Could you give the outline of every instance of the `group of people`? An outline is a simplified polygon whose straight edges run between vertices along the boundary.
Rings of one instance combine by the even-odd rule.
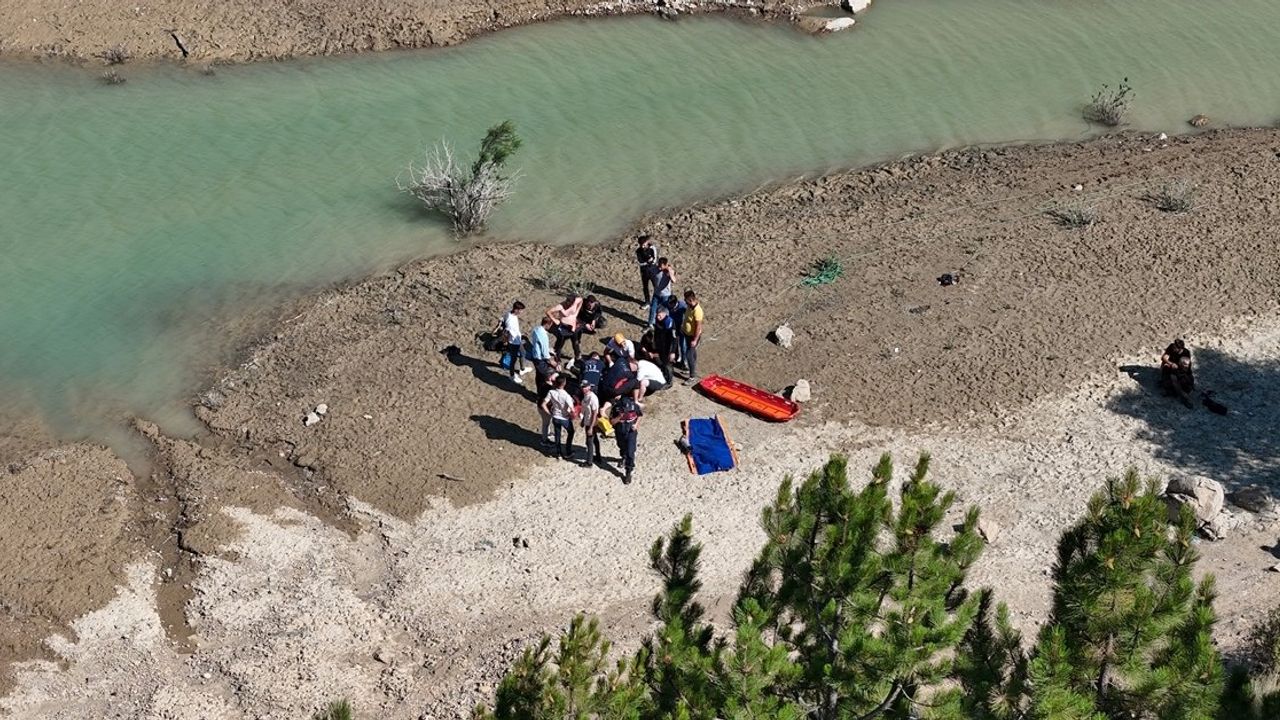
[[[527,306],[517,300],[501,319],[499,332],[505,342],[502,365],[510,370],[512,382],[523,384],[523,375],[535,373],[536,397],[541,420],[541,443],[560,458],[573,459],[576,431],[580,427],[585,435],[586,465],[603,463],[600,436],[613,434],[621,457],[624,483],[630,483],[636,462],[637,427],[643,414],[643,398],[672,386],[676,372],[682,372],[688,385],[697,383],[697,355],[704,328],[704,309],[693,289],[677,296],[675,272],[669,259],[661,256],[649,236],[638,237],[636,255],[648,324],[636,343],[620,332],[600,341],[604,348],[583,353],[583,335],[598,336],[608,323],[598,297],[572,294],[547,309],[526,339],[521,330],[521,317]],[[572,354],[565,356],[565,344],[570,345]]]

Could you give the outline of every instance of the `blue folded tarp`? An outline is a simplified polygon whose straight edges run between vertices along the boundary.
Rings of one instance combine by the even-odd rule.
[[[694,418],[686,421],[686,434],[690,450],[688,454],[690,469],[698,475],[703,475],[715,472],[731,470],[737,465],[736,454],[718,417],[713,418]]]

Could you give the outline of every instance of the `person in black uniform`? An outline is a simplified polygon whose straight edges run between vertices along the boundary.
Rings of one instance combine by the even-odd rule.
[[[658,248],[653,244],[649,235],[645,234],[638,237],[635,255],[639,268],[643,294],[642,306],[647,307],[651,301],[651,284],[653,280],[653,271],[656,267],[658,258]]]
[[[621,456],[624,471],[623,484],[630,484],[635,466],[638,436],[636,427],[643,412],[639,404],[628,395],[624,395],[610,404],[609,415],[614,431],[616,443]]]

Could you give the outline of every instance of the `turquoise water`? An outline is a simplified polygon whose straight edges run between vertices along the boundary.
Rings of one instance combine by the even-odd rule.
[[[1128,76],[1138,91],[1132,126],[1175,133],[1198,111],[1230,124],[1271,124],[1280,114],[1280,4],[1272,0],[908,0],[882,1],[851,32],[817,39],[785,27],[703,18],[667,23],[645,18],[548,24],[500,33],[448,50],[221,68],[212,78],[179,67],[124,67],[127,85],[106,88],[93,69],[11,64],[0,67],[0,394],[34,404],[67,436],[100,435],[107,424],[132,413],[183,429],[188,399],[231,347],[224,320],[320,286],[456,247],[445,226],[417,211],[393,184],[400,169],[438,138],[450,138],[465,150],[494,122],[513,118],[525,139],[519,195],[495,218],[489,238],[576,242],[604,240],[646,211],[807,174],[962,144],[1080,137],[1088,133],[1078,108],[1099,84]]]

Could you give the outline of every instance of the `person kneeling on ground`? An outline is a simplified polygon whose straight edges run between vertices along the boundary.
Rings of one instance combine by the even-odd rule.
[[[602,401],[607,402],[619,397],[631,395],[639,385],[630,360],[626,358],[611,357],[608,367],[604,374],[600,387],[600,393]]]
[[[621,456],[624,471],[623,484],[630,484],[635,466],[638,436],[636,427],[643,412],[639,404],[629,396],[624,395],[609,406],[609,417],[614,429],[616,443]]]
[[[663,370],[655,363],[645,360],[638,360],[636,364],[636,378],[638,382],[634,397],[637,400],[669,387],[669,382]]]
[[[581,359],[577,370],[580,386],[585,387],[589,386],[594,390],[598,390],[606,369],[606,363],[598,351],[594,351]]]
[[[542,401],[541,408],[545,417],[549,416],[551,424],[554,430],[555,442],[555,450],[561,458],[568,459],[572,457],[573,452],[572,445],[575,431],[574,426],[574,420],[576,415],[574,398],[566,391],[567,378],[561,375],[556,377],[552,389]],[[564,442],[561,446],[562,431],[565,435]]]
[[[1180,337],[1169,345],[1165,350],[1161,358],[1161,384],[1166,394],[1176,396],[1188,407],[1193,406],[1190,396],[1194,389],[1194,378],[1191,366],[1191,352]]]

